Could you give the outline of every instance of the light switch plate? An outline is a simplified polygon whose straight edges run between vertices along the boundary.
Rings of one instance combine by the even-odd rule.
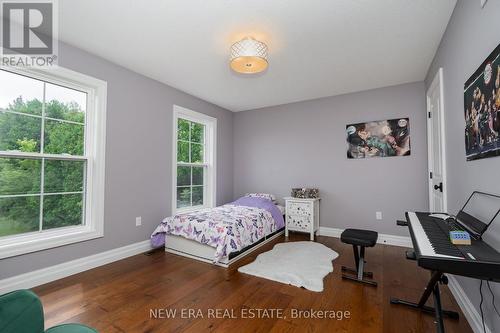
[[[139,215],[139,217],[136,217],[136,223],[135,221],[136,226],[141,226],[142,224],[142,219]]]
[[[376,212],[376,219],[378,220],[382,220],[382,212]]]

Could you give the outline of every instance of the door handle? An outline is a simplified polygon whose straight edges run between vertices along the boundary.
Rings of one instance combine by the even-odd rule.
[[[440,192],[443,192],[443,183],[441,182],[440,182],[438,187],[438,185],[434,185],[434,189],[436,190],[440,190]]]

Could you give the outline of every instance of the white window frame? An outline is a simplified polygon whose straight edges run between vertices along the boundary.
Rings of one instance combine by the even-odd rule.
[[[177,105],[173,105],[173,140],[172,149],[173,153],[172,166],[172,214],[185,213],[191,212],[206,208],[213,208],[216,203],[216,163],[217,131],[217,119],[213,117]],[[204,166],[207,172],[204,172],[204,205],[177,208],[177,139],[178,119],[183,119],[205,125],[204,138],[205,146],[204,157],[205,161],[199,166]],[[189,163],[185,166],[191,166]]]
[[[103,237],[104,211],[105,154],[105,146],[107,90],[107,82],[65,68],[59,67],[49,69],[15,68],[0,66],[0,69],[87,93],[87,104],[85,120],[85,156],[79,156],[33,153],[26,153],[14,151],[0,151],[0,157],[43,157],[82,161],[87,161],[86,175],[84,183],[84,197],[85,207],[83,224],[78,226],[71,226],[0,237],[0,259],[56,247],[97,238]]]

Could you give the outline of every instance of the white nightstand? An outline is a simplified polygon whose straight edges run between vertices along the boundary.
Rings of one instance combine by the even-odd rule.
[[[287,197],[284,198],[286,205],[286,223],[285,236],[288,237],[289,231],[297,231],[310,233],[310,238],[313,242],[315,233],[319,228],[319,206],[320,198],[310,199]]]

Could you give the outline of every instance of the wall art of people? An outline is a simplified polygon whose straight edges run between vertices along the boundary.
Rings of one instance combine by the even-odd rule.
[[[500,156],[500,138],[499,134],[500,130],[500,44],[488,57],[464,85],[464,100],[465,126],[465,143],[466,157],[468,161],[473,160],[496,156]]]
[[[347,142],[348,146],[347,151],[347,157],[353,159],[374,157],[409,156],[411,151],[410,144],[410,129],[409,118],[399,118],[390,120],[376,121],[348,125],[346,126]]]

